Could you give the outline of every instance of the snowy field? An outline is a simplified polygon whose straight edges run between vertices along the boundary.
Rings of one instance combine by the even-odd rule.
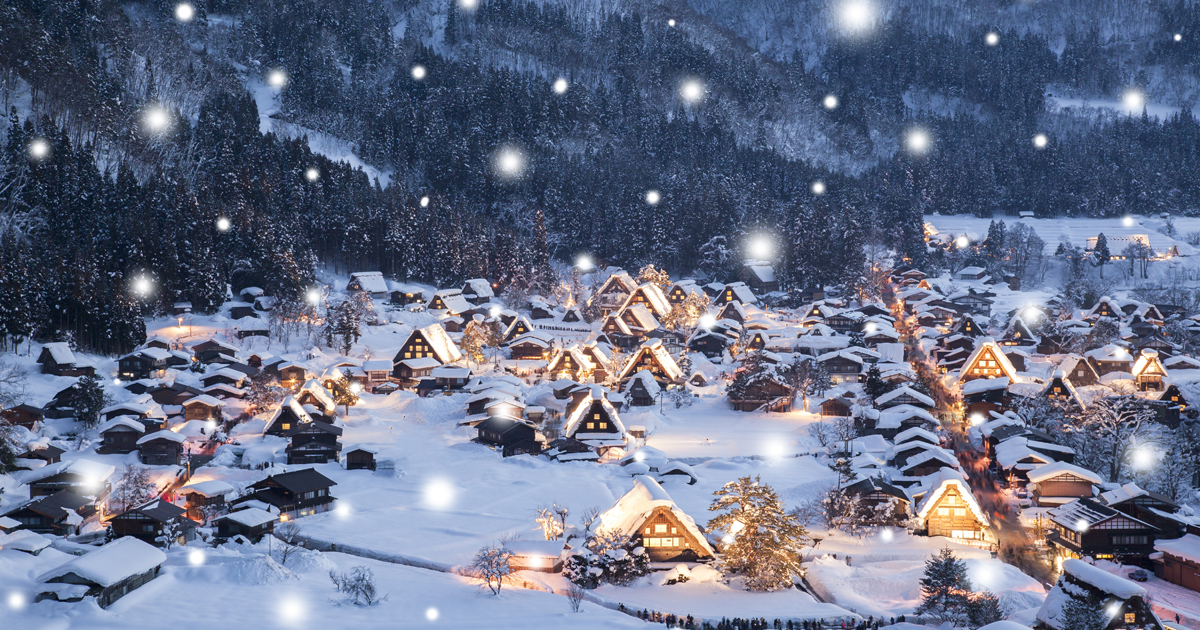
[[[1139,215],[1119,218],[1022,218],[1007,216],[980,218],[969,215],[925,215],[924,220],[935,227],[942,239],[966,234],[972,241],[980,241],[986,238],[990,221],[1002,221],[1009,227],[1019,222],[1031,226],[1045,242],[1047,255],[1052,255],[1064,237],[1071,243],[1082,248],[1086,246],[1086,239],[1103,232],[1109,240],[1137,234],[1148,236],[1152,247],[1158,251],[1165,251],[1176,245],[1182,254],[1190,254],[1194,248],[1183,239],[1188,233],[1200,231],[1200,217],[1171,217],[1179,236],[1172,238],[1158,232],[1163,226],[1162,218]],[[1114,256],[1120,252],[1113,251]]]

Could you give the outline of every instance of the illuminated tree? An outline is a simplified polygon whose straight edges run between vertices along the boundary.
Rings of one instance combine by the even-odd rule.
[[[801,573],[797,552],[808,540],[808,533],[793,513],[785,512],[783,504],[777,493],[757,477],[746,476],[728,483],[714,493],[715,499],[708,510],[720,513],[707,524],[708,531],[725,533],[722,562],[728,570],[745,575],[747,588],[754,591],[769,591],[791,587],[794,574]]]

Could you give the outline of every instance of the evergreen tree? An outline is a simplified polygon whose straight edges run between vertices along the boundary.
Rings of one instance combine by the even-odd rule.
[[[916,612],[943,622],[948,621],[958,625],[966,620],[971,594],[971,585],[967,575],[966,564],[955,556],[950,548],[944,548],[927,560],[924,574],[920,582],[922,595],[922,600]]]
[[[74,395],[71,402],[75,413],[76,420],[80,422],[87,427],[93,427],[98,423],[101,410],[110,404],[111,398],[105,390],[102,381],[94,375],[86,375],[79,378]]]
[[[807,540],[807,532],[794,515],[786,512],[777,493],[757,477],[751,478],[747,476],[728,483],[714,493],[715,498],[709,509],[720,514],[710,520],[707,527],[709,531],[724,532],[733,539],[723,547],[722,563],[730,570],[746,576],[746,587],[755,591],[767,591],[792,587],[792,575],[800,573],[797,552]]]
[[[873,401],[879,397],[893,390],[896,387],[883,379],[880,370],[876,364],[872,364],[867,371],[867,376],[863,386],[864,393]]]
[[[968,620],[968,628],[976,629],[1001,620],[1003,616],[999,603],[999,598],[991,592],[986,591],[972,594],[967,606]]]
[[[1101,278],[1103,278],[1103,271],[1106,264],[1111,261],[1111,254],[1106,237],[1103,233],[1099,233],[1097,237],[1096,243],[1092,251],[1092,255],[1095,266],[1099,268]]]

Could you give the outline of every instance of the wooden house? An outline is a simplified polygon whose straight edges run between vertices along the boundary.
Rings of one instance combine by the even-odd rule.
[[[502,415],[492,415],[475,427],[477,431],[476,442],[498,448],[504,457],[522,454],[537,454],[540,450],[541,445],[536,439],[536,432],[534,427],[514,417]]]
[[[42,442],[32,442],[24,452],[17,455],[17,458],[20,459],[43,462],[43,465],[50,464],[55,464],[61,462],[61,457],[65,450],[55,446]]]
[[[1099,375],[1104,376],[1111,373],[1130,373],[1133,363],[1133,357],[1126,349],[1114,344],[1110,344],[1085,353],[1085,357],[1091,362]]]
[[[434,358],[442,364],[453,363],[462,359],[462,355],[457,346],[442,327],[435,324],[421,329],[414,329],[410,334],[393,359],[394,365],[408,359],[423,358]],[[399,374],[394,373],[397,377],[401,378]]]
[[[1154,561],[1155,575],[1161,579],[1194,591],[1200,591],[1200,536],[1189,533],[1177,539],[1165,540],[1157,540],[1154,544],[1154,548],[1162,557]]]
[[[311,379],[304,384],[295,398],[298,403],[303,406],[311,406],[324,416],[332,417],[336,411],[335,401],[331,393],[316,379]]]
[[[646,550],[652,562],[694,562],[710,560],[715,557],[715,552],[694,520],[680,509],[658,482],[643,474],[634,478],[633,488],[620,499],[613,507],[601,514],[598,531],[624,534],[629,537],[633,544],[641,546]]]
[[[988,534],[989,519],[980,507],[962,476],[953,470],[945,469],[932,479],[932,485],[924,494],[916,510],[916,515],[922,523],[922,528],[927,536],[943,536],[967,543],[987,541]]]
[[[1049,516],[1054,528],[1046,538],[1058,556],[1068,558],[1080,558],[1088,556],[1097,559],[1105,559],[1128,564],[1144,564],[1153,550],[1153,542],[1159,534],[1159,529],[1146,522],[1123,513],[1093,498],[1081,498],[1050,510]]]
[[[736,301],[745,304],[755,304],[759,301],[749,286],[743,282],[736,282],[725,285],[714,301],[714,305],[721,306],[731,301]]]
[[[823,354],[817,357],[817,362],[821,364],[829,375],[834,384],[849,383],[858,383],[864,368],[864,361],[861,356],[848,350],[841,350]]]
[[[893,526],[901,524],[908,518],[911,508],[911,500],[904,490],[887,482],[880,478],[871,476],[859,480],[842,489],[847,495],[857,497],[862,510],[862,523],[879,526]],[[891,510],[881,509],[881,506],[892,506]]]
[[[987,276],[987,272],[984,268],[976,266],[969,266],[958,271],[955,275],[956,278],[960,280],[981,280]]]
[[[1042,398],[1049,400],[1065,407],[1073,407],[1077,409],[1082,409],[1086,406],[1078,394],[1074,386],[1061,369],[1056,369],[1038,395]]]
[[[184,448],[183,443],[187,440],[185,435],[167,430],[162,430],[142,436],[136,442],[139,458],[144,465],[178,465],[182,463]]]
[[[371,272],[357,272],[351,273],[349,282],[346,287],[346,292],[362,292],[367,293],[372,299],[384,299],[388,297],[388,287],[387,282],[384,278],[382,272],[373,271]]]
[[[421,380],[430,376],[433,369],[441,365],[439,361],[431,356],[422,358],[401,360],[394,365],[392,376],[406,387],[411,387]]]
[[[296,398],[288,395],[267,421],[264,431],[264,435],[285,436],[295,427],[301,424],[310,423],[314,421],[310,414],[306,411]]]
[[[659,396],[662,390],[655,378],[649,371],[641,370],[634,374],[624,385],[622,390],[629,406],[651,406],[659,402]]]
[[[687,340],[687,349],[692,352],[698,352],[710,358],[720,357],[724,353],[726,348],[731,341],[729,336],[717,331],[700,328]]]
[[[608,398],[608,391],[599,385],[580,386],[572,392],[572,398],[564,424],[562,437],[574,439],[587,444],[597,450],[606,450],[614,448],[625,448],[627,432],[616,409]]]
[[[692,293],[696,292],[703,293],[703,290],[692,280],[682,280],[673,284],[665,293],[667,300],[673,305],[681,303]]]
[[[560,349],[555,352],[547,367],[547,373],[553,380],[567,378],[577,382],[583,382],[592,378],[596,366],[585,350],[576,344],[566,348]]]
[[[1030,483],[1028,487],[1032,492],[1033,502],[1040,507],[1054,507],[1068,503],[1076,499],[1093,497],[1095,487],[1103,483],[1102,479],[1092,471],[1064,462],[1055,462],[1037,467],[1027,473],[1027,477]]]
[[[370,470],[375,470],[377,465],[376,458],[377,452],[372,448],[362,446],[359,446],[348,449],[345,453],[345,468],[348,470],[365,469]]]
[[[740,302],[733,301],[727,303],[720,308],[716,316],[717,321],[728,320],[743,324],[748,318],[746,313]]]
[[[39,407],[25,403],[12,407],[0,410],[0,419],[7,422],[11,425],[24,427],[28,429],[33,430],[42,422],[45,416],[45,410]]]
[[[1062,564],[1062,573],[1037,612],[1033,627],[1039,630],[1066,630],[1077,627],[1078,619],[1070,617],[1071,603],[1082,605],[1085,610],[1094,607],[1099,608],[1098,621],[1093,627],[1099,630],[1165,630],[1166,626],[1159,620],[1152,607],[1151,597],[1144,587],[1079,559],[1067,559]]]
[[[1096,319],[1100,318],[1121,319],[1124,314],[1115,299],[1105,296],[1100,298],[1094,306],[1085,316],[1088,319]]]
[[[427,310],[443,312],[450,315],[458,315],[471,309],[473,305],[463,296],[460,290],[456,289],[444,289],[434,293],[427,306]]]
[[[1058,370],[1061,370],[1065,378],[1069,379],[1072,384],[1077,387],[1083,387],[1095,385],[1100,383],[1100,375],[1089,361],[1078,355],[1068,355],[1059,363]]]
[[[84,497],[93,497],[97,500],[103,499],[111,489],[110,478],[115,471],[113,466],[86,459],[73,459],[42,467],[24,474],[22,480],[29,488],[30,498],[52,495],[63,489]]]
[[[776,378],[769,377],[758,380],[746,386],[743,396],[729,399],[734,410],[748,412],[761,410],[765,411],[786,412],[791,410],[793,395],[792,388]]]
[[[539,332],[533,332],[516,338],[507,345],[512,360],[526,360],[539,361],[548,359],[553,349],[553,342],[549,336]]]
[[[1168,374],[1161,361],[1157,350],[1148,348],[1143,350],[1134,365],[1132,373],[1137,387],[1139,391],[1162,391],[1164,387],[1164,380]]]
[[[251,501],[260,501],[269,505],[277,510],[281,522],[328,511],[332,509],[336,499],[330,494],[330,488],[336,484],[315,470],[308,468],[271,476],[250,486],[251,493],[232,502],[237,505]]]
[[[986,335],[986,329],[980,326],[972,315],[968,314],[964,314],[958,319],[951,328],[951,334],[957,334],[972,339]]]
[[[75,536],[84,519],[78,512],[82,508],[91,504],[91,501],[68,490],[61,490],[53,494],[32,498],[24,502],[10,506],[0,512],[0,516],[7,517],[20,523],[20,527],[40,534],[50,534],[58,536]]]
[[[950,298],[951,302],[961,305],[971,312],[986,318],[991,316],[991,311],[994,300],[995,294],[991,292],[976,292],[974,288],[969,288],[966,294],[961,294]]]
[[[820,403],[819,407],[820,413],[823,417],[851,417],[851,405],[853,402],[853,398],[837,397],[832,397]]]
[[[467,279],[461,292],[465,299],[472,303],[477,305],[486,303],[492,300],[495,295],[494,289],[497,287],[486,279],[483,278]]]
[[[190,398],[182,403],[184,411],[184,419],[189,420],[221,420],[222,414],[223,402],[211,396],[205,394]]]
[[[936,407],[935,401],[930,397],[907,386],[901,386],[879,396],[875,400],[875,404],[878,409],[886,409],[902,405],[911,405],[927,409],[932,409]]]
[[[523,335],[529,334],[535,330],[529,319],[524,316],[518,316],[506,329],[503,338],[504,342],[509,342]]]
[[[779,284],[773,269],[770,264],[765,262],[754,261],[746,263],[737,274],[737,279],[759,294],[771,293],[779,290]]]
[[[974,351],[968,358],[959,372],[959,382],[968,382],[976,379],[1007,378],[1012,382],[1019,382],[1017,372],[998,344],[991,338],[982,338],[978,342]]]
[[[208,339],[191,346],[191,348],[197,361],[201,363],[207,364],[215,362],[222,357],[235,357],[238,352],[238,348],[227,343],[216,339]]]
[[[183,545],[194,537],[196,522],[188,518],[185,509],[161,499],[156,499],[114,517],[108,521],[116,538],[130,536],[160,547],[164,542],[156,540],[163,535],[164,528],[174,525],[180,535],[176,542]]]
[[[339,438],[342,434],[342,429],[330,423],[317,420],[294,425],[285,435],[291,441],[286,449],[287,461],[288,465],[325,463],[339,460],[341,447]]]
[[[670,312],[672,306],[660,287],[653,283],[644,283],[631,292],[623,304],[620,310],[625,310],[636,305],[643,305],[655,318],[662,319]]]
[[[431,375],[437,388],[446,391],[454,391],[462,389],[469,381],[471,377],[471,373],[470,368],[454,366],[441,366],[431,371]]]
[[[643,370],[647,371],[662,384],[680,382],[685,376],[675,360],[667,350],[661,340],[655,339],[642,344],[637,351],[625,364],[619,376],[620,382],[625,382],[635,374]]]
[[[226,367],[206,374],[201,377],[200,381],[205,388],[220,384],[227,385],[236,388],[242,388],[248,379],[246,375],[240,371]]]
[[[99,608],[107,608],[124,596],[151,581],[157,576],[166,556],[162,551],[134,537],[125,537],[113,541],[96,550],[74,558],[39,576],[38,593],[34,601],[53,600],[64,602],[79,602],[85,597],[94,597]]]
[[[77,360],[68,344],[63,342],[44,343],[44,345],[37,361],[41,366],[41,373],[59,376],[77,376],[94,375],[95,371],[93,366],[83,364]]]
[[[221,516],[212,520],[212,526],[216,528],[215,537],[219,540],[227,540],[237,536],[242,536],[253,542],[257,542],[273,531],[274,525],[278,520],[277,516],[268,511],[253,507],[248,507]]]
[[[99,432],[102,442],[96,452],[103,454],[130,453],[137,449],[137,441],[145,435],[146,429],[145,425],[127,416],[120,416],[107,421],[100,425]]]
[[[611,274],[590,298],[589,305],[599,310],[602,317],[606,317],[611,313],[620,309],[632,292],[639,286],[628,274],[622,272]]]
[[[216,480],[208,480],[195,483],[191,483],[179,489],[177,495],[184,497],[187,517],[204,525],[210,516],[225,509],[227,496],[236,493],[234,487],[224,481]]]
[[[424,291],[419,287],[400,283],[389,282],[389,302],[394,305],[402,306],[406,306],[410,304],[423,304],[425,301]]]

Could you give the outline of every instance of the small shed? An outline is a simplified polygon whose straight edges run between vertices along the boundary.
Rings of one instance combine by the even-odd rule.
[[[43,574],[38,578],[39,590],[35,602],[47,599],[70,602],[80,601],[87,596],[95,597],[99,606],[105,608],[129,593],[156,578],[167,556],[160,550],[136,538],[126,537],[114,541],[97,550],[75,558]]]
[[[377,449],[363,446],[356,446],[345,452],[345,468],[348,470],[365,469],[374,471],[376,468],[376,456],[378,453]]]

